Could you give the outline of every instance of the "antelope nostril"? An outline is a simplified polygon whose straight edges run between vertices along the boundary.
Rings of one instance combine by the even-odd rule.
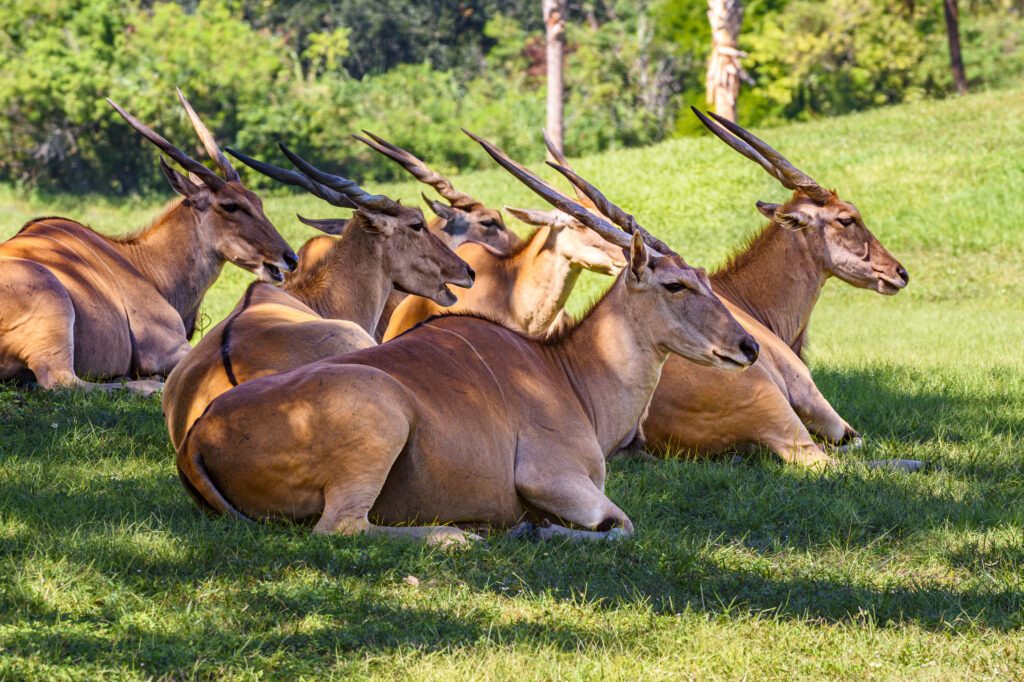
[[[755,362],[759,353],[759,345],[752,337],[748,337],[740,343],[740,349],[750,364]]]
[[[475,272],[473,268],[468,266],[467,265],[467,270],[469,278],[471,282],[475,282]]]
[[[288,271],[294,271],[298,264],[298,259],[296,255],[293,251],[289,250],[283,254],[282,259]]]
[[[897,270],[897,274],[902,278],[905,283],[909,283],[909,275],[907,271],[901,265]]]

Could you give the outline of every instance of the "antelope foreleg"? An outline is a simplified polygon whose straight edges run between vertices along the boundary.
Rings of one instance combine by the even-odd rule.
[[[516,464],[515,480],[517,491],[532,506],[551,513],[559,519],[585,528],[603,531],[618,527],[628,536],[633,533],[633,523],[615,504],[610,501],[588,476],[578,472],[553,470],[543,464],[557,461],[558,457],[548,457],[541,466],[530,466],[528,458],[524,458]]]

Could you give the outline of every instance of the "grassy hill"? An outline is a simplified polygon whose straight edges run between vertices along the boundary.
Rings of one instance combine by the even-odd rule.
[[[247,525],[202,517],[179,487],[157,399],[23,391],[0,383],[0,677],[342,677],[361,672],[391,678],[669,677],[779,679],[929,679],[1014,677],[1024,668],[1024,160],[1024,88],[893,108],[758,132],[804,170],[858,205],[869,227],[911,273],[910,288],[891,299],[831,281],[811,323],[810,363],[822,392],[868,442],[837,470],[811,474],[766,456],[744,462],[612,463],[607,493],[637,524],[635,539],[615,545],[524,544],[499,540],[458,552],[376,540],[312,537],[303,529]],[[760,227],[754,200],[781,201],[788,193],[759,168],[708,136],[573,161],[576,169],[694,263],[713,267]],[[0,237],[7,237],[32,215],[63,214],[112,233],[138,228],[156,213],[156,204],[63,197],[35,203],[8,189],[0,193]],[[506,173],[498,170],[456,177],[456,185],[493,205],[540,206],[539,200]],[[336,210],[304,195],[268,197],[266,211],[295,247],[313,233],[293,218],[336,216]],[[251,275],[229,265],[205,302],[209,319],[218,321],[233,306]],[[858,462],[889,457],[928,459],[942,468],[916,475],[868,471]],[[413,182],[367,188],[415,202],[422,187]],[[585,278],[571,304],[576,309],[601,291],[602,279]]]

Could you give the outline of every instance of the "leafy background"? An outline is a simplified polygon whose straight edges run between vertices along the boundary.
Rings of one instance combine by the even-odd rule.
[[[0,4],[0,180],[26,191],[150,192],[163,183],[142,142],[102,101],[109,96],[177,143],[200,153],[172,91],[180,86],[221,139],[255,156],[277,158],[276,142],[283,141],[331,169],[365,180],[397,178],[393,165],[347,138],[364,127],[417,151],[443,171],[481,167],[484,159],[468,151],[456,125],[483,133],[520,159],[538,159],[533,133],[544,123],[544,52],[538,0],[316,0],[300,3],[265,0],[213,0],[170,2],[95,0],[3,0]],[[756,87],[745,88],[739,103],[739,120],[748,125],[830,116],[887,104],[944,96],[952,91],[941,3],[907,0],[749,0],[741,40]],[[576,156],[696,133],[687,105],[703,105],[704,58],[711,44],[704,3],[691,0],[579,0],[571,3],[567,61],[566,148]],[[1017,83],[1024,69],[1024,0],[961,0],[961,28],[965,66],[972,90]]]

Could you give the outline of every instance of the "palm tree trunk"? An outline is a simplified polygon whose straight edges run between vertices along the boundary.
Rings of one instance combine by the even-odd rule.
[[[961,54],[959,32],[958,9],[957,0],[943,0],[946,26],[951,62],[951,68],[956,89],[960,95],[967,93],[967,84]]]
[[[559,151],[564,151],[563,136],[563,113],[564,89],[563,76],[565,37],[565,21],[567,13],[567,0],[543,0],[543,13],[546,29],[547,105],[546,129],[552,141]],[[556,160],[549,153],[548,160]]]
[[[708,66],[706,80],[706,91],[707,101],[717,114],[732,121],[736,121],[736,106],[741,80],[753,83],[740,64],[740,59],[748,55],[738,49],[738,40],[743,18],[743,8],[741,0],[708,0],[709,9],[707,13],[712,33],[712,50],[708,60]]]

